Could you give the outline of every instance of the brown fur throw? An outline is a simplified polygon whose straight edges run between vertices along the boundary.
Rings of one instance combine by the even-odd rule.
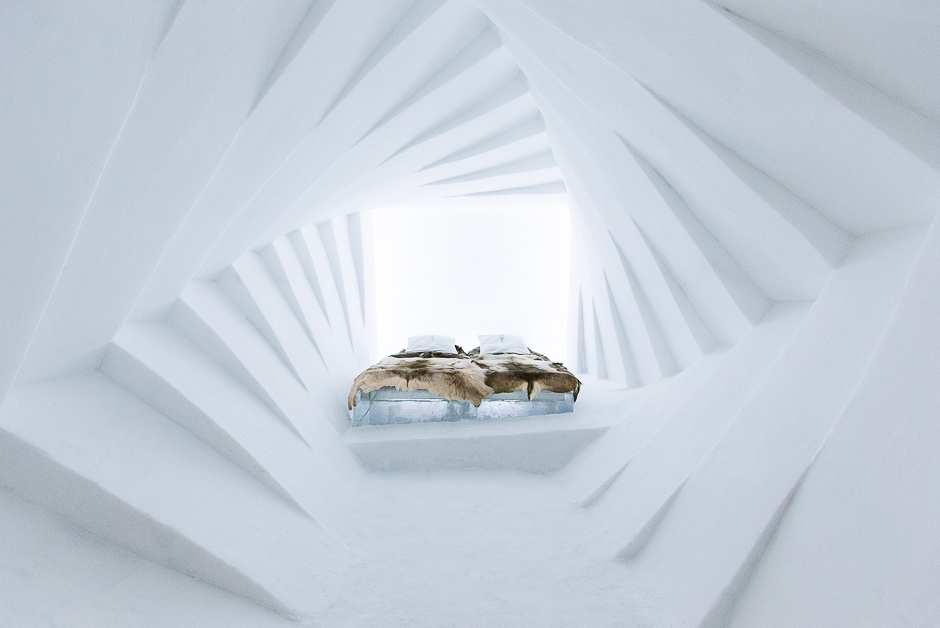
[[[418,354],[400,353],[382,360],[359,375],[354,382],[348,397],[348,406],[351,410],[356,403],[357,391],[369,392],[385,387],[394,387],[401,391],[426,390],[443,398],[470,402],[479,407],[483,398],[491,393],[507,393],[524,390],[530,400],[542,390],[560,393],[573,392],[576,401],[580,388],[580,381],[562,365],[534,352],[530,355],[508,354],[478,356],[478,349],[466,354],[458,348],[459,354],[422,353]]]
[[[495,393],[506,393],[525,390],[530,401],[541,389],[557,393],[572,392],[576,402],[580,389],[581,382],[560,363],[551,361],[545,356],[534,352],[530,355],[516,354],[503,354],[476,356],[473,360],[482,367],[486,375],[485,382]]]
[[[423,389],[444,398],[471,402],[478,407],[482,400],[491,390],[485,383],[485,374],[482,368],[472,360],[466,357],[409,357],[403,358],[391,356],[370,367],[356,378],[350,391],[348,399],[348,406],[351,410],[356,402],[356,393],[360,391],[367,392],[390,386],[402,391],[410,391]]]

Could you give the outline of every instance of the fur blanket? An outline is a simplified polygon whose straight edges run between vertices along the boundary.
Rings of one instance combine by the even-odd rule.
[[[516,354],[478,355],[478,349],[466,354],[415,354],[401,353],[385,358],[359,375],[352,385],[348,399],[348,406],[351,410],[356,403],[356,392],[369,392],[385,387],[393,387],[401,391],[426,390],[443,398],[470,402],[478,407],[484,397],[492,393],[507,393],[524,390],[530,400],[542,390],[560,393],[573,392],[576,401],[580,388],[580,381],[560,363],[552,362],[541,354],[522,355]]]
[[[348,397],[348,406],[351,410],[356,402],[356,395],[358,391],[368,392],[388,386],[403,391],[410,391],[423,389],[444,398],[471,402],[478,407],[482,400],[491,390],[485,383],[486,374],[481,367],[465,355],[454,357],[405,357],[391,356],[368,368],[355,379]]]
[[[474,358],[475,362],[482,367],[486,375],[485,382],[495,393],[505,393],[519,391],[526,391],[529,401],[542,390],[558,393],[572,392],[575,400],[577,400],[581,382],[560,363],[551,361],[541,354],[533,353],[529,355],[513,354],[485,355]]]

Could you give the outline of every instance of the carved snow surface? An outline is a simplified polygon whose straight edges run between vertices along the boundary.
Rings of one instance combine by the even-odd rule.
[[[0,626],[574,627],[746,628],[940,626],[940,462],[940,364],[940,5],[934,2],[767,0],[231,0],[76,1],[8,0],[0,4]],[[567,363],[585,383],[573,413],[500,421],[368,426],[350,431],[344,395],[356,374],[377,359],[373,208],[497,208],[569,206],[572,220]],[[507,272],[505,277],[453,277],[478,291],[494,281],[526,281]],[[472,242],[453,245],[472,259]]]

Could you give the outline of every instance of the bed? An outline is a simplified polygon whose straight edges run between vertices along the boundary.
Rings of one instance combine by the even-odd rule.
[[[357,426],[440,421],[485,420],[572,412],[582,383],[561,364],[528,349],[521,341],[507,343],[501,340],[496,344],[484,342],[490,336],[481,336],[481,346],[467,353],[453,343],[421,344],[411,337],[408,349],[387,357],[364,371],[353,382],[348,399],[352,426]]]

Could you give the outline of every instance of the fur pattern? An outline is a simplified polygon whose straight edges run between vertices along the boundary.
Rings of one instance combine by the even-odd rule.
[[[559,393],[573,392],[576,401],[581,382],[562,365],[534,352],[530,355],[508,354],[479,356],[477,349],[465,355],[461,350],[460,354],[413,354],[401,353],[385,358],[359,375],[354,382],[348,397],[348,406],[351,410],[355,404],[357,391],[368,392],[385,387],[393,387],[401,391],[426,390],[443,398],[470,402],[478,407],[484,397],[492,393],[506,393],[524,390],[530,400],[543,390]]]
[[[389,386],[401,391],[410,391],[423,389],[444,398],[470,402],[478,407],[484,397],[493,391],[485,383],[486,375],[482,368],[472,360],[466,357],[404,357],[390,356],[369,368],[358,376],[354,382],[348,398],[348,406],[351,410],[356,403],[356,395],[358,391],[368,392]]]
[[[534,353],[530,355],[512,354],[482,355],[473,360],[482,367],[486,374],[485,383],[496,393],[526,391],[528,399],[531,400],[542,390],[558,393],[572,392],[576,402],[581,382],[560,363],[552,362],[545,356]]]

